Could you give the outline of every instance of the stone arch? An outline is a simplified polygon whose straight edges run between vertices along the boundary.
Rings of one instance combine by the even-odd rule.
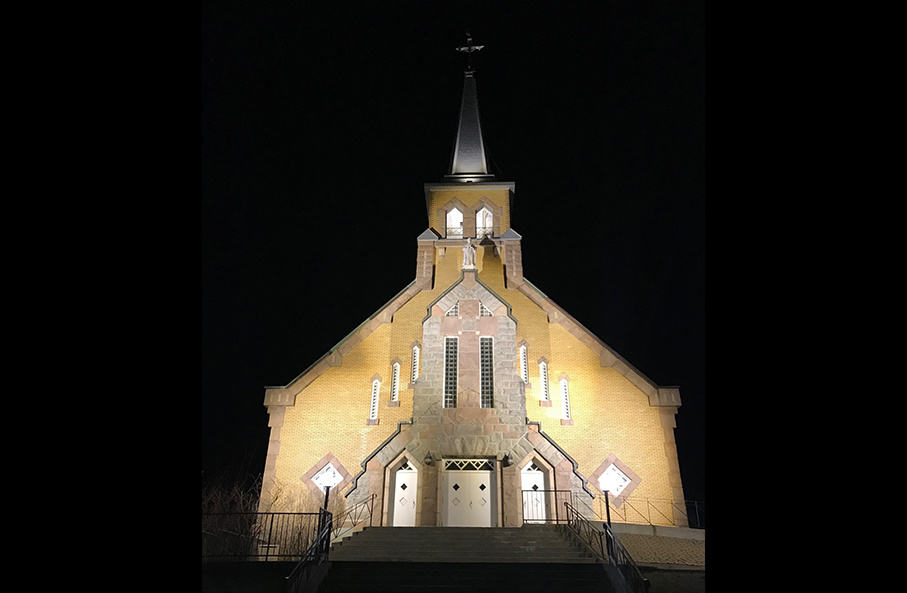
[[[423,502],[423,487],[425,483],[425,473],[423,465],[410,451],[404,449],[384,468],[384,488],[382,508],[381,525],[392,526],[394,518],[394,502],[393,498],[396,490],[397,471],[406,463],[415,469],[417,474],[417,489],[412,495],[416,497],[415,520],[415,526],[419,526]]]
[[[468,227],[471,225],[474,230],[475,223],[475,216],[474,211],[458,198],[454,197],[436,209],[436,214],[439,228],[442,238],[462,238],[460,237],[449,237],[447,230],[447,215],[450,210],[457,209],[463,215],[463,237],[467,236]]]

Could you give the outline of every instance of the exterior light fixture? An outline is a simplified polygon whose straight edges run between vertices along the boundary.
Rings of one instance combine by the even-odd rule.
[[[433,460],[430,451],[426,454],[426,455],[424,459],[424,463],[429,466],[433,464]]]
[[[502,461],[502,463],[504,467],[508,467],[512,465],[512,459],[509,453],[506,453]]]

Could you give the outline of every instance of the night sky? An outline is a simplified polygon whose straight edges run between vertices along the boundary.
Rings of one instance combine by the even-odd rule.
[[[441,181],[450,161],[466,59],[453,48],[464,44],[466,29],[483,49],[475,58],[479,103],[486,144],[497,179],[516,183],[511,226],[522,235],[524,276],[659,386],[679,386],[682,400],[675,431],[687,500],[705,500],[705,300],[704,251],[705,152],[704,1],[560,3],[548,2],[265,2],[205,2],[202,22],[202,477],[255,475],[263,471],[269,430],[263,400],[265,387],[286,385],[407,285],[415,276],[416,237],[427,228],[423,183]]]

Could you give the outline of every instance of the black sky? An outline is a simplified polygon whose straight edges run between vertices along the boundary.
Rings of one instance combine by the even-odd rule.
[[[202,468],[206,475],[262,472],[268,433],[263,387],[288,383],[411,281],[415,273],[416,237],[427,227],[423,183],[440,181],[448,165],[462,86],[463,56],[454,51],[470,30],[475,43],[486,45],[475,60],[483,130],[497,178],[517,183],[511,226],[522,235],[525,276],[655,383],[682,389],[676,432],[686,498],[705,501],[704,203],[705,199],[704,8],[702,1],[561,3],[441,2],[267,2],[206,3],[202,18]]]

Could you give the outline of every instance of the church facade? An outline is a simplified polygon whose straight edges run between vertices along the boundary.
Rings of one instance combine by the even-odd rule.
[[[674,437],[675,416],[681,404],[678,387],[657,386],[522,275],[521,236],[512,228],[511,213],[516,184],[497,180],[488,170],[477,100],[475,70],[465,70],[459,125],[448,174],[440,182],[424,184],[427,229],[417,237],[414,280],[288,384],[265,389],[270,435],[260,506],[261,510],[294,510],[286,493],[297,489],[321,497],[326,486],[349,506],[374,496],[373,523],[388,526],[511,526],[563,516],[565,501],[590,518],[599,512],[604,490],[615,510],[633,498],[681,502],[684,498]]]

